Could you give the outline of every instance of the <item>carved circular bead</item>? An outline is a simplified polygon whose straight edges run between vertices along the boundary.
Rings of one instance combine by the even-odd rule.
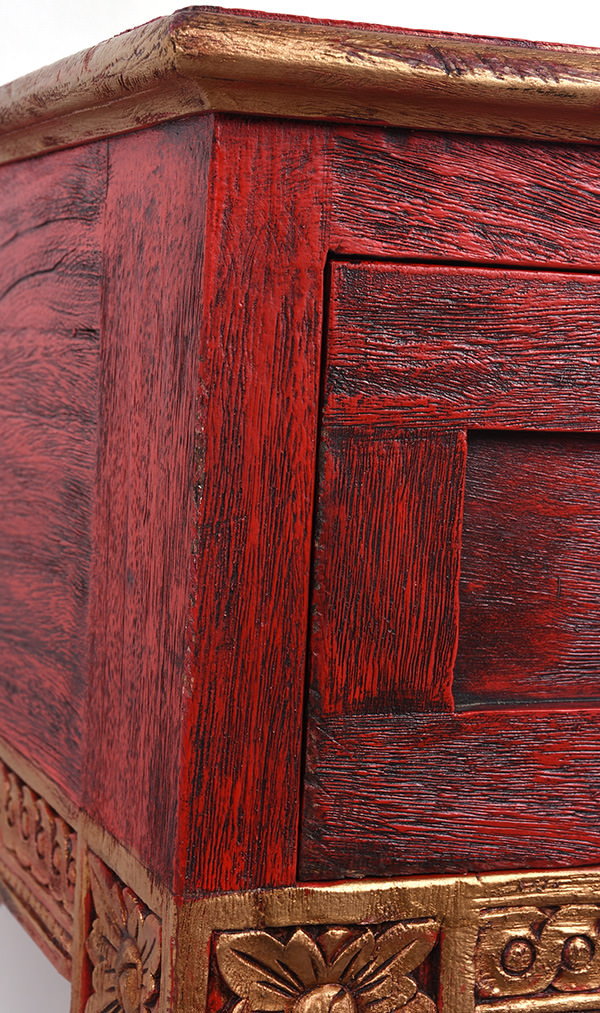
[[[569,970],[578,971],[582,970],[587,967],[590,963],[594,954],[594,945],[591,939],[585,935],[574,935],[566,939],[563,947],[562,956],[562,962]]]
[[[521,975],[527,972],[533,965],[535,958],[535,951],[531,942],[527,938],[519,937],[510,941],[505,947],[502,953],[501,960],[504,970],[511,975]]]
[[[294,1004],[291,1013],[357,1013],[357,1009],[351,992],[340,983],[322,985],[302,995]]]

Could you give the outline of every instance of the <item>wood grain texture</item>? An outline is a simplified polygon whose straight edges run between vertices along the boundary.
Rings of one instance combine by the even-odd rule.
[[[597,751],[600,717],[597,711],[474,712],[452,715],[365,716],[328,719],[313,727],[309,750],[299,879],[336,879],[344,877],[518,869],[560,868],[599,864],[600,850],[597,810],[599,786]]]
[[[590,142],[600,138],[597,114],[600,86],[596,49],[413,31],[393,28],[207,8],[188,8],[156,20],[0,88],[0,160],[7,161],[194,113],[212,111],[308,119],[363,121],[415,128]]]
[[[451,688],[458,631],[458,580],[466,438],[464,433],[334,426],[321,430],[319,484],[313,572],[310,695],[310,715],[452,709],[453,703]]]
[[[600,237],[597,226],[600,203],[600,150],[572,145],[557,145],[495,139],[487,137],[454,137],[448,133],[430,133],[341,126],[334,133],[332,155],[331,213],[331,249],[338,254],[435,260],[556,267],[569,265],[596,270],[600,254]]]
[[[315,471],[317,412],[325,255],[323,236],[324,194],[324,151],[328,132],[299,125],[224,119],[217,124],[211,169],[212,182],[202,318],[198,454],[204,483],[199,491],[193,615],[190,620],[190,664],[186,682],[190,698],[185,720],[179,834],[179,891],[228,890],[293,882],[295,877],[309,573]]]
[[[535,701],[573,701],[580,705],[600,698],[600,557],[600,441],[597,434],[469,433],[461,555],[460,604],[460,632],[453,687],[456,704],[467,705]]]
[[[92,511],[97,448],[99,347],[101,316],[101,246],[106,183],[106,152],[104,142],[47,158],[41,174],[39,162],[7,167],[0,172],[0,620],[0,731],[9,743],[20,749],[74,799],[80,800],[80,773],[88,676],[87,618],[90,575]]]
[[[94,633],[88,713],[84,795],[87,810],[163,880],[172,878],[176,833],[186,615],[193,530],[196,407],[206,190],[212,121],[208,118],[170,124],[110,142],[105,252],[105,313],[101,379],[102,392],[98,498],[94,526],[93,598],[90,618]]]
[[[600,425],[596,383],[600,352],[600,277],[594,275],[514,271],[419,265],[334,263],[328,332],[327,380],[324,407],[324,419],[372,423],[386,420],[402,426],[447,425],[468,428],[594,429]]]

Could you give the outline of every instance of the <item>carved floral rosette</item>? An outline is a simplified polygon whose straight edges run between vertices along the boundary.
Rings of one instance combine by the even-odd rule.
[[[90,853],[89,862],[91,895],[94,909],[92,928],[85,945],[93,968],[92,977],[93,990],[85,1005],[85,1013],[143,1013],[155,1009],[159,997],[161,960],[161,923],[157,916],[149,910],[130,888],[125,885],[97,858]]]
[[[216,945],[216,961],[221,978],[236,999],[233,1013],[378,1013],[435,1013],[435,1003],[418,985],[412,974],[426,959],[437,939],[439,926],[433,918],[409,922],[401,922],[380,930],[365,927],[337,926],[315,929],[297,927],[288,931],[285,939],[267,931],[226,932],[219,934]]]
[[[552,908],[530,906],[493,909],[484,912],[475,954],[476,993],[479,1010],[492,1010],[498,1004],[504,1009],[521,1009],[521,1000],[529,998],[528,1010],[540,1010],[557,1008],[573,1010],[595,1008],[600,1008],[600,906],[588,904],[569,904]]]

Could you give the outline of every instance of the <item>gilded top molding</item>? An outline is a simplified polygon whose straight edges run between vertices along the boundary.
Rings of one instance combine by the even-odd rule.
[[[211,111],[364,123],[541,139],[593,142],[600,140],[600,50],[453,35],[266,16],[193,6],[151,22],[28,75],[0,88],[0,162],[7,162],[193,113]]]

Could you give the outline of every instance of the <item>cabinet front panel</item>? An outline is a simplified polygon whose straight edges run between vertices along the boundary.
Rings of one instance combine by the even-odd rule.
[[[600,791],[595,758],[600,738],[600,413],[596,392],[600,348],[599,277],[591,274],[358,262],[332,264],[314,553],[308,746],[300,869],[303,878],[566,866],[599,862],[596,806]]]

